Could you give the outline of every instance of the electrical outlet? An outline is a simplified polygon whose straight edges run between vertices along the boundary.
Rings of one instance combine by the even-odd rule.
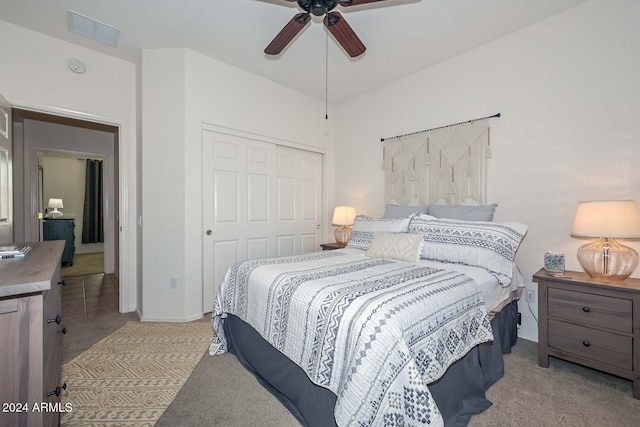
[[[177,289],[178,287],[178,278],[176,277],[171,277],[170,280],[170,288],[173,289]]]
[[[527,288],[526,290],[525,288],[525,297],[527,302],[534,303],[536,302],[536,290]]]

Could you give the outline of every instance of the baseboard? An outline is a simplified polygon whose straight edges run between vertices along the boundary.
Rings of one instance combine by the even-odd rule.
[[[201,313],[190,316],[183,318],[171,318],[155,317],[141,316],[137,309],[138,316],[142,322],[168,322],[183,323],[198,320],[203,318],[203,314]]]

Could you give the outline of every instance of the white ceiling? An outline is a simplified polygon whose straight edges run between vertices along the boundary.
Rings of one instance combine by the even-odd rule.
[[[269,57],[262,52],[280,30],[299,10],[297,3],[283,0],[0,0],[0,19],[79,45],[134,62],[139,61],[140,49],[186,47],[325,101],[326,32],[319,18],[315,18],[278,57]],[[337,8],[367,47],[365,54],[352,60],[330,36],[328,43],[328,72],[329,84],[328,103],[337,104],[491,41],[587,1],[583,0],[388,0],[366,5]],[[118,48],[111,48],[69,32],[67,28],[67,8],[121,29]]]

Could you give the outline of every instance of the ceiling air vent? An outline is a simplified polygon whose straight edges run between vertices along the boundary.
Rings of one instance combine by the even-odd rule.
[[[68,23],[69,31],[96,41],[113,47],[117,46],[119,38],[120,30],[117,28],[80,14],[72,10],[68,10]]]

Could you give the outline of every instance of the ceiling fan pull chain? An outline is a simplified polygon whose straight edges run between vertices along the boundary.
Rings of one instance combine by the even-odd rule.
[[[329,37],[328,35],[328,31],[324,30],[326,31],[325,48],[325,120],[328,120],[328,69],[329,71],[328,62],[328,41]]]

